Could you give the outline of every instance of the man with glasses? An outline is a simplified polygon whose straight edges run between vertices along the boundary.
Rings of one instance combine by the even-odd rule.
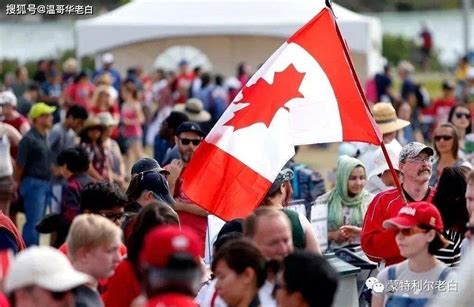
[[[125,218],[124,208],[127,202],[127,197],[118,186],[118,184],[106,182],[98,182],[94,183],[90,183],[84,187],[81,193],[80,206],[80,212],[88,214],[96,214],[106,218],[118,226],[121,226]],[[58,249],[67,255],[68,252],[68,247],[67,242]],[[125,245],[121,243],[119,247],[120,253],[122,256],[126,254],[126,249]]]
[[[9,272],[5,280],[4,291],[11,297],[12,306],[26,307],[33,306],[66,307],[75,307],[75,296],[73,292],[76,288],[92,281],[91,277],[74,269],[67,257],[52,247],[44,246],[40,247],[34,246],[23,251],[12,261]]]
[[[371,259],[378,262],[383,266],[398,263],[404,260],[400,253],[395,241],[395,232],[391,229],[384,229],[383,225],[383,221],[396,216],[401,208],[408,203],[419,201],[424,201],[431,202],[435,192],[433,188],[429,187],[429,181],[432,171],[432,160],[434,153],[432,148],[417,142],[411,142],[404,146],[399,157],[399,169],[401,174],[403,195],[395,188],[377,194],[369,206],[365,216],[361,234],[361,245],[363,250],[367,255]]]
[[[188,121],[181,124],[176,131],[176,141],[180,155],[180,159],[173,160],[170,164],[164,167],[171,173],[167,177],[169,185],[169,189],[172,193],[176,201],[174,208],[177,212],[179,216],[181,225],[187,226],[193,229],[198,235],[202,241],[202,246],[204,246],[207,226],[207,212],[203,209],[192,202],[182,191],[183,181],[181,175],[187,165],[191,160],[194,153],[203,139],[204,133],[198,124],[193,122]],[[204,248],[201,252],[204,256]]]

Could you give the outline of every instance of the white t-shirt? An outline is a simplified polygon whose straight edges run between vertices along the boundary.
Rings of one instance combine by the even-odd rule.
[[[218,279],[213,279],[208,285],[203,287],[199,292],[194,301],[201,307],[227,307],[227,304],[218,295],[214,301],[214,305],[212,305],[212,300],[216,291],[215,286]],[[276,300],[272,296],[273,291],[274,287],[274,283],[269,281],[265,281],[264,285],[260,288],[259,293],[259,298],[261,306],[268,307],[277,307]]]
[[[448,266],[437,259],[436,264],[430,271],[418,273],[411,271],[408,265],[408,259],[398,264],[394,265],[396,267],[395,280],[389,282],[388,277],[388,271],[391,266],[384,268],[377,276],[378,281],[384,285],[384,293],[379,293],[372,291],[373,296],[384,297],[384,306],[388,299],[389,295],[404,296],[414,298],[433,298],[436,293],[446,292],[442,286],[447,286],[457,281],[451,280],[451,271],[444,279],[443,285],[438,282],[441,272]]]

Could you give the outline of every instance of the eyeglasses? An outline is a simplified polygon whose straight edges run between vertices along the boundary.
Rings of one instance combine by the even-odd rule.
[[[437,142],[441,140],[448,141],[453,139],[453,136],[447,135],[436,135],[438,136],[434,136],[435,143],[436,142]]]
[[[420,162],[422,163],[427,162],[432,163],[434,160],[435,159],[431,156],[427,157],[416,157],[409,159],[407,159],[407,161],[412,162],[418,163]]]
[[[194,139],[180,138],[181,143],[184,145],[189,145],[191,142],[194,146],[198,146],[200,144],[201,140],[202,139]]]
[[[99,212],[99,216],[100,215],[114,222],[121,222],[124,220],[125,216],[124,212],[118,213],[105,213]]]
[[[423,229],[418,227],[415,227],[411,228],[397,228],[395,231],[397,235],[400,234],[407,237],[412,236],[419,233],[426,233],[428,230]]]
[[[66,295],[72,291],[70,290],[66,290],[68,291],[58,292],[49,291],[51,295],[51,296],[54,300],[59,301],[63,300]]]
[[[469,113],[463,112],[456,112],[455,114],[458,119],[462,119],[460,118],[465,117],[466,119],[470,118],[471,115]]]

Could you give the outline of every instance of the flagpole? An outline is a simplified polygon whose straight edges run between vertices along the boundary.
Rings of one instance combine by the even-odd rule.
[[[356,84],[363,99],[365,105],[369,113],[372,114],[367,100],[359,80],[357,75],[350,55],[345,41],[342,35],[338,26],[337,22],[334,20],[338,36],[342,43],[344,52],[350,66],[352,72],[355,78]],[[380,145],[382,149],[383,154],[387,162],[390,171],[404,203],[406,204],[408,203],[402,188],[399,180],[398,175],[393,167],[393,166],[387,151],[385,145],[382,140]],[[326,6],[333,12],[330,0],[326,0]]]

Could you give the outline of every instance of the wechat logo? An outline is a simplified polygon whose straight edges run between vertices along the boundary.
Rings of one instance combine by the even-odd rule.
[[[378,279],[374,277],[371,277],[366,280],[365,284],[367,287],[367,288],[372,290],[377,293],[383,293],[384,289],[384,285],[378,281]]]

